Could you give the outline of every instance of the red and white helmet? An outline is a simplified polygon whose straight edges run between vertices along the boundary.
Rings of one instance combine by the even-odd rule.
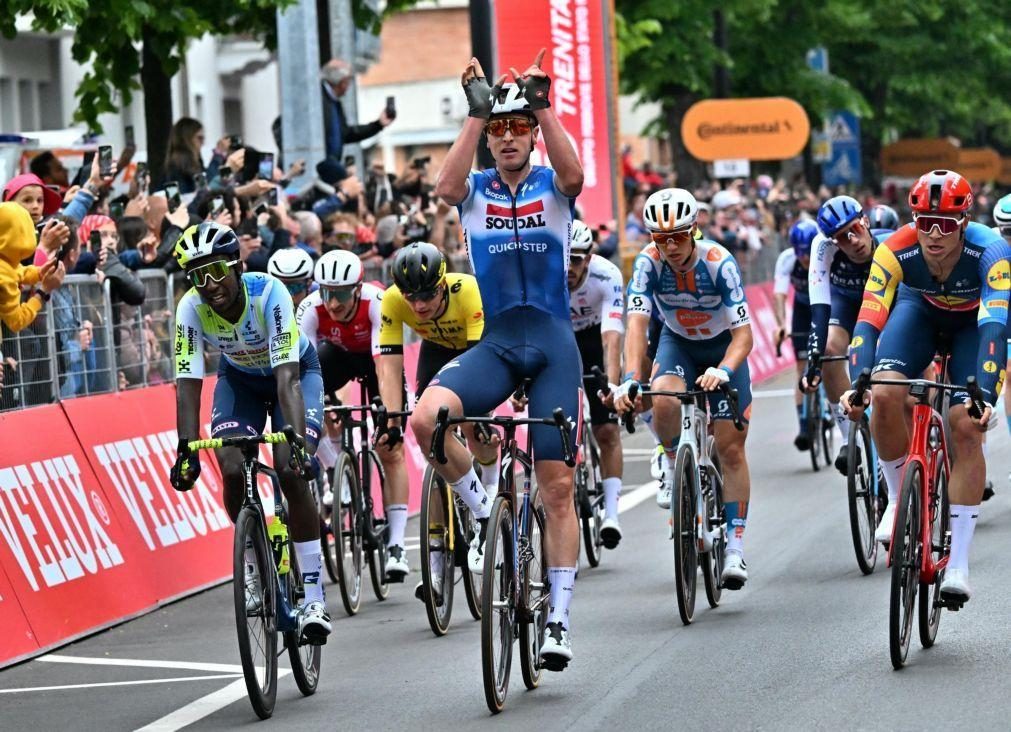
[[[971,208],[973,201],[971,185],[965,178],[956,172],[945,170],[935,170],[921,176],[910,190],[908,200],[911,211],[915,213],[940,213],[962,215]]]

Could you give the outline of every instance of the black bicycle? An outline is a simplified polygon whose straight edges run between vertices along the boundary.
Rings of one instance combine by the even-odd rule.
[[[575,464],[569,439],[570,424],[561,408],[554,409],[552,418],[541,419],[489,416],[449,418],[448,407],[439,410],[430,456],[440,464],[446,464],[445,439],[447,430],[454,425],[470,422],[501,427],[504,432],[500,450],[502,468],[499,478],[499,488],[487,523],[482,582],[481,642],[483,679],[486,702],[492,713],[499,713],[504,706],[508,689],[514,639],[519,637],[522,676],[526,688],[533,689],[539,685],[543,668],[560,671],[568,664],[541,664],[540,651],[549,609],[550,592],[544,550],[544,512],[532,496],[533,461],[531,455],[531,435],[528,430],[526,450],[517,446],[516,429],[522,425],[548,425],[558,428],[562,442],[564,462],[572,468]],[[522,488],[517,490],[515,466],[522,470]]]
[[[825,394],[823,381],[813,391],[805,391],[803,395],[802,419],[809,444],[809,452],[813,470],[817,472],[823,466],[828,466],[833,460],[835,425],[831,402]],[[808,353],[805,377],[810,384],[813,379],[816,371],[822,363],[847,360],[847,356],[822,356],[816,348]]]

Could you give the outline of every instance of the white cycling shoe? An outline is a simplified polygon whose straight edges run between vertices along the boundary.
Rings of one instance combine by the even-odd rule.
[[[622,537],[621,529],[617,519],[608,517],[602,522],[600,531],[601,541],[605,548],[609,549],[613,549],[617,547]]]
[[[656,502],[659,507],[663,509],[669,509],[671,505],[673,488],[673,485],[665,480],[660,482],[657,492]]]
[[[659,481],[663,479],[663,462],[664,450],[662,445],[657,445],[655,451],[650,460],[650,469],[652,478]]]
[[[387,581],[397,583],[403,582],[405,577],[409,574],[410,570],[405,549],[401,546],[397,545],[393,545],[388,548],[388,557],[386,563],[386,575]]]
[[[468,565],[469,571],[473,574],[479,575],[483,574],[485,539],[487,529],[488,519],[478,519],[478,524],[469,544],[468,555]]]
[[[300,608],[298,622],[300,643],[315,645],[324,645],[332,629],[330,617],[322,601],[312,601]]]
[[[943,600],[960,604],[967,602],[971,598],[972,592],[968,579],[970,574],[967,569],[949,568],[945,570],[944,577],[939,589],[941,598]]]
[[[540,660],[545,669],[553,671],[563,671],[573,657],[569,632],[559,621],[546,624],[543,640],[540,651]]]
[[[247,562],[245,566],[245,603],[247,616],[255,616],[259,614],[262,608],[261,593],[258,571],[256,565]]]
[[[729,552],[725,554],[724,567],[721,576],[721,582],[724,587],[729,590],[739,590],[744,586],[748,579],[747,567],[742,555],[735,552]]]
[[[897,511],[897,501],[890,501],[881,517],[878,525],[875,531],[875,541],[882,543],[889,543],[891,539]]]

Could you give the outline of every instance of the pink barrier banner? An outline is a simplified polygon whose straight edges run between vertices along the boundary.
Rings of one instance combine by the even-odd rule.
[[[788,343],[783,345],[781,358],[776,356],[774,337],[777,329],[773,305],[774,301],[773,286],[771,282],[749,285],[745,289],[752,322],[751,325],[754,345],[748,361],[752,382],[757,384],[774,376],[793,365],[795,361],[792,349]],[[788,309],[786,323],[790,322]]]

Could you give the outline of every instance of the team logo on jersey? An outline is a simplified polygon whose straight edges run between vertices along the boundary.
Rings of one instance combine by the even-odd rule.
[[[720,261],[723,257],[722,252],[718,248],[714,247],[706,254],[706,259],[711,262],[716,262]]]
[[[522,230],[547,226],[543,215],[544,209],[544,203],[540,199],[521,206],[508,207],[490,203],[486,203],[486,229],[493,230],[511,230],[515,229]]]
[[[993,265],[990,269],[987,276],[987,281],[991,288],[995,290],[1004,291],[1011,289],[1011,273],[1007,260],[1000,260]]]
[[[501,186],[501,184],[497,181],[493,180],[490,185],[495,191],[500,190]]]
[[[676,318],[679,324],[684,327],[689,328],[705,324],[711,320],[711,316],[707,313],[694,310],[676,310]]]

